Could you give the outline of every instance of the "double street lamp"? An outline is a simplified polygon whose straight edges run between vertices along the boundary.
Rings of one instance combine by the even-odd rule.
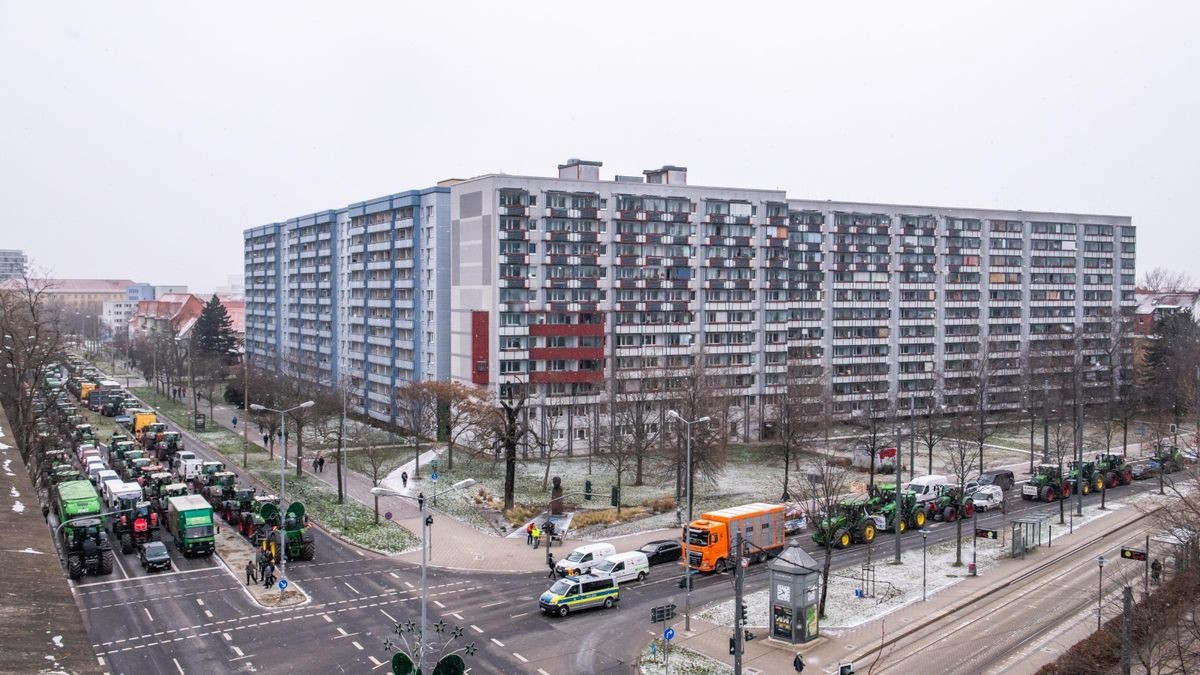
[[[258,411],[280,413],[280,428],[282,429],[285,423],[285,414],[297,410],[311,407],[316,404],[311,399],[296,406],[282,410],[270,408],[259,404],[250,404],[250,409]],[[286,445],[280,453],[281,464],[280,475],[280,506],[284,509],[288,508],[285,502],[286,462]],[[279,530],[280,539],[279,548],[279,557],[281,565],[281,578],[286,578],[286,571],[284,565],[286,557],[286,534],[282,526]],[[248,425],[249,421],[245,419],[244,423]]]
[[[375,486],[371,489],[371,493],[376,496],[384,496],[399,497],[416,500],[422,515],[421,530],[422,543],[421,548],[421,626],[418,645],[418,652],[416,660],[417,672],[424,672],[424,658],[427,640],[427,600],[428,596],[427,573],[427,558],[429,530],[433,521],[432,515],[426,515],[425,509],[426,499],[423,495],[416,498],[387,488]],[[477,482],[473,479],[469,478],[455,483],[442,491],[433,493],[431,498],[457,490],[469,488]]]
[[[684,529],[684,560],[685,564],[684,573],[685,603],[685,630],[690,632],[690,596],[691,584],[690,539],[690,525],[693,519],[692,468],[692,459],[691,455],[692,443],[692,429],[693,425],[710,422],[710,417],[706,416],[692,421],[685,420],[676,410],[668,410],[667,416],[675,419],[687,426],[686,449],[686,459],[687,524]]]

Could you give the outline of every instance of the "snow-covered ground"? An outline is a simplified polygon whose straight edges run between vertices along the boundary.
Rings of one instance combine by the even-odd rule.
[[[669,673],[676,675],[726,675],[733,672],[732,668],[725,664],[706,656],[690,650],[677,647],[671,647],[669,657]],[[668,675],[663,661],[662,640],[656,640],[651,645],[647,647],[642,656],[640,671],[642,675]]]
[[[842,569],[831,574],[826,605],[826,616],[821,622],[822,629],[850,628],[874,619],[912,602],[922,600],[922,578],[926,582],[926,595],[932,595],[966,578],[972,557],[972,523],[964,521],[963,526],[963,566],[954,567],[956,542],[952,540],[929,546],[923,573],[921,551],[905,551],[902,565],[891,565],[892,549],[889,544],[877,544],[874,549],[876,559],[874,597],[855,598],[855,591],[863,587],[861,568]],[[979,540],[976,554],[978,574],[983,575],[997,564],[1010,548],[1005,530],[1005,540]],[[769,625],[769,600],[767,590],[746,595],[749,627],[765,627]],[[733,600],[707,606],[699,614],[700,618],[725,626],[733,626]],[[1124,507],[1121,503],[1109,500],[1107,510],[1099,510],[1099,504],[1085,505],[1082,518],[1075,518],[1075,528]],[[1069,525],[1059,525],[1057,513],[1043,519],[1042,536],[1052,535],[1055,540],[1069,533]],[[937,527],[955,527],[951,524]]]

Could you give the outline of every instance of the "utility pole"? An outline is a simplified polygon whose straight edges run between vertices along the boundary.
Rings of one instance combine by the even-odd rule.
[[[895,429],[896,450],[894,459],[896,484],[895,485],[894,516],[892,525],[895,532],[894,564],[902,564],[901,538],[901,523],[903,518],[902,501],[903,488],[901,484],[901,454],[900,449],[901,445],[900,430],[898,425]]]
[[[1121,646],[1121,675],[1131,675],[1132,646],[1131,641],[1133,592],[1131,586],[1125,585],[1123,592],[1123,624]]]
[[[743,545],[741,532],[735,531],[733,535],[735,567],[735,584],[734,633],[734,675],[742,675],[742,655],[744,647],[744,626],[742,620],[743,594],[743,581],[744,577],[742,564],[743,560],[742,549]]]
[[[248,353],[243,349],[243,375],[244,379],[243,388],[243,468],[247,468],[248,464],[248,429],[250,425],[249,406],[248,365]]]
[[[1043,444],[1042,463],[1049,463],[1048,420],[1049,388],[1049,382],[1044,380],[1043,385]]]
[[[910,480],[914,479],[915,463],[915,438],[916,434],[915,427],[915,396],[910,398],[910,424],[909,428],[910,450]],[[897,475],[897,488],[899,491],[900,485],[899,472]],[[899,455],[899,444],[896,451]]]

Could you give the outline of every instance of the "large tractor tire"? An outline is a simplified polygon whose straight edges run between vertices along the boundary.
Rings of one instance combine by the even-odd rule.
[[[852,538],[848,530],[840,529],[834,534],[834,547],[840,549],[846,549],[852,542]]]
[[[1105,477],[1098,474],[1094,479],[1093,491],[1099,491],[1105,489],[1107,483]]]
[[[907,529],[907,524],[904,519],[900,519],[897,525],[899,534],[903,534]]]
[[[1054,501],[1056,497],[1055,489],[1050,486],[1043,486],[1040,490],[1040,496],[1043,501],[1048,503]]]
[[[951,506],[947,506],[942,513],[942,519],[946,522],[954,522],[957,518],[957,512],[955,508]]]
[[[876,537],[876,529],[873,523],[868,522],[864,524],[860,531],[859,537],[863,543],[873,543]]]
[[[973,502],[968,500],[964,505],[963,510],[963,518],[969,519],[973,517],[975,510],[975,506]]]
[[[300,556],[300,560],[310,561],[315,558],[315,542],[307,542],[302,545]]]
[[[120,544],[122,553],[127,555],[132,553],[134,548],[132,538],[129,533],[123,533],[120,538]]]
[[[1079,491],[1081,491],[1084,496],[1091,494],[1091,483],[1086,481],[1079,481]]]
[[[1128,485],[1132,483],[1134,479],[1132,469],[1126,468],[1121,475],[1121,485]]]
[[[113,554],[111,550],[103,550],[100,555],[100,559],[98,569],[100,575],[107,575],[112,573],[114,561],[113,560]]]
[[[83,562],[81,554],[68,554],[67,563],[68,576],[73,580],[79,580],[83,575]]]
[[[925,510],[917,509],[912,516],[912,527],[918,530],[922,529],[925,525],[927,521]]]
[[[1108,489],[1116,487],[1120,484],[1120,478],[1116,471],[1108,471],[1104,477],[1105,482]]]

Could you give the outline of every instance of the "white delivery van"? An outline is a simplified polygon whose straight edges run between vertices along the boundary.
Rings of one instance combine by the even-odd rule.
[[[124,485],[124,481],[118,477],[114,477],[107,480],[102,481],[99,490],[101,498],[106,507],[111,507],[113,501],[111,496],[115,491],[119,491]]]
[[[575,549],[556,564],[556,569],[560,575],[571,576],[583,574],[598,564],[606,557],[616,553],[615,546],[605,543],[595,543],[581,546]]]
[[[105,484],[109,489],[105,496],[107,502],[110,509],[116,506],[120,498],[124,496],[135,496],[140,500],[145,496],[142,488],[137,482],[110,482]]]
[[[937,497],[937,486],[949,484],[948,478],[943,475],[928,475],[915,478],[907,485],[906,489],[915,493],[918,506],[923,506]]]
[[[107,467],[100,459],[90,460],[87,464],[86,471],[89,478],[94,485],[99,485],[98,476],[101,471],[107,470]]]
[[[110,480],[118,480],[119,478],[117,472],[106,468],[98,473],[96,482],[98,489],[102,489],[105,483]]]
[[[181,459],[177,456],[174,462],[174,466],[173,470],[178,479],[185,482],[193,479],[202,473],[203,460],[193,457]],[[189,451],[184,451],[188,454],[193,454]]]
[[[620,583],[633,580],[640,581],[644,580],[649,573],[649,564],[647,556],[639,551],[608,555],[604,560],[591,569],[590,574],[597,576],[610,576]]]
[[[100,451],[96,450],[87,450],[82,454],[80,462],[85,465],[85,466],[93,461],[103,461]]]

